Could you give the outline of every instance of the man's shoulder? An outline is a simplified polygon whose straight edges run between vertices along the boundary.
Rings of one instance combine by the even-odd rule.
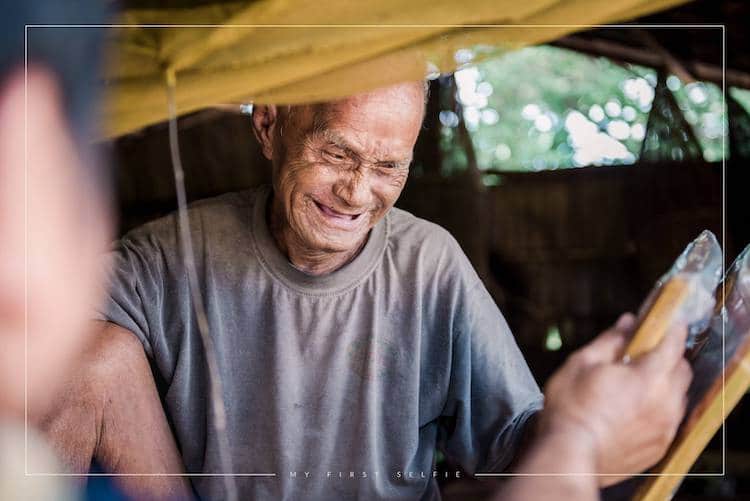
[[[252,210],[255,201],[264,188],[262,187],[222,194],[214,197],[198,200],[189,204],[187,212],[191,238],[196,252],[205,249],[206,242],[212,242],[212,247],[223,246],[224,241],[235,241],[247,237],[252,219]],[[145,253],[156,252],[166,255],[176,254],[179,246],[178,219],[178,211],[174,212],[150,221],[127,232],[120,241],[120,247],[126,249],[140,249]]]
[[[397,263],[407,269],[419,269],[434,275],[439,274],[442,279],[454,284],[456,280],[463,282],[474,282],[476,275],[474,269],[461,247],[451,233],[439,225],[416,216],[404,210],[393,208],[389,216],[389,251]]]
[[[394,208],[389,215],[389,253],[396,265],[411,282],[427,287],[431,290],[449,294],[472,290],[481,282],[473,266],[457,241],[450,232],[439,225],[416,216],[406,211]],[[417,274],[416,280],[412,272]]]
[[[248,225],[251,220],[250,215],[254,202],[262,188],[255,188],[246,190],[231,192],[208,198],[197,200],[188,204],[187,213],[191,232],[194,236],[221,230],[227,226]],[[154,237],[173,238],[176,233],[178,220],[178,210],[143,224],[131,230],[125,235],[124,239],[135,239],[147,237]]]
[[[389,216],[390,238],[393,243],[424,246],[438,246],[449,252],[462,252],[459,245],[453,236],[444,228],[438,224],[416,216],[405,210],[394,207],[390,212]]]

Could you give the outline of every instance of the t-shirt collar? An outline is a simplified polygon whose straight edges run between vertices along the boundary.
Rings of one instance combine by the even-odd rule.
[[[356,287],[371,273],[380,261],[385,250],[389,231],[389,218],[388,214],[373,227],[363,248],[350,262],[333,272],[323,275],[310,275],[294,267],[276,245],[267,223],[266,210],[271,192],[271,187],[267,185],[259,188],[253,209],[252,220],[253,237],[259,259],[268,272],[288,287],[298,292],[309,295],[333,295],[346,292]]]

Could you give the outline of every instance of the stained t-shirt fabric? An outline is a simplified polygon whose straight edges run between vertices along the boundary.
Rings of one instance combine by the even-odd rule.
[[[372,230],[361,252],[345,266],[325,276],[311,276],[293,267],[275,245],[265,219],[271,188],[264,187],[197,202],[188,209],[198,278],[218,359],[226,410],[227,432],[234,472],[272,474],[276,476],[236,476],[241,499],[440,499],[433,472],[436,446],[468,473],[499,471],[513,459],[525,421],[541,408],[543,398],[502,315],[458,244],[446,230],[394,207]],[[121,240],[115,253],[110,293],[101,316],[135,333],[149,356],[187,472],[222,473],[210,402],[208,372],[179,243],[174,214],[134,229]],[[193,486],[202,499],[226,498],[222,477],[192,477]]]

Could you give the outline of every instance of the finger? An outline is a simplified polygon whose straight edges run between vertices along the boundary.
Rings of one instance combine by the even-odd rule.
[[[681,358],[673,370],[669,378],[672,386],[677,393],[685,394],[688,390],[692,381],[693,375],[693,370],[689,363],[685,358]]]
[[[675,404],[673,404],[672,415],[673,419],[668,436],[668,443],[672,443],[679,430],[687,409],[688,401],[687,395],[683,394],[680,398],[675,400]]]
[[[659,441],[645,447],[635,457],[633,461],[634,465],[638,465],[632,469],[636,473],[640,473],[644,472],[658,463],[664,456],[665,452],[664,439],[659,440]]]
[[[689,403],[689,398],[687,394],[685,394],[682,400],[680,410],[680,414],[683,419],[684,419],[688,411],[689,411],[688,406],[690,402]]]
[[[626,312],[620,316],[615,325],[614,324],[614,329],[620,331],[628,332],[632,331],[635,326],[636,320],[636,316],[629,312]]]
[[[679,410],[678,410],[681,420],[685,417],[686,413],[688,410],[689,399],[687,394],[684,394],[683,397],[680,402],[679,406]]]
[[[581,354],[588,365],[603,363],[610,363],[618,359],[621,355],[626,343],[627,335],[622,331],[611,329],[600,335],[583,348],[581,350]]]
[[[631,313],[625,313],[619,317],[615,324],[581,349],[576,354],[576,358],[583,361],[585,366],[603,363],[610,363],[616,361],[621,355],[630,332],[634,328],[636,317]]]
[[[666,374],[670,373],[683,357],[685,350],[685,343],[687,335],[687,328],[683,325],[678,325],[672,327],[654,349],[638,358],[635,362],[649,371],[656,372],[660,372]]]

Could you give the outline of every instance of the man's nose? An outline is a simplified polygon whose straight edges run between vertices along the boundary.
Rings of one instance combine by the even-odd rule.
[[[370,185],[367,175],[362,168],[348,172],[333,185],[333,193],[343,201],[348,206],[354,208],[366,207],[369,203],[371,194]]]

